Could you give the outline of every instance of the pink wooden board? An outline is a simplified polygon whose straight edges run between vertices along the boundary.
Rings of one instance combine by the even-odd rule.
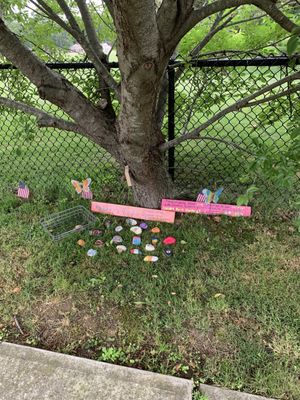
[[[187,213],[192,213],[214,215],[241,216],[246,217],[251,216],[251,207],[247,206],[239,206],[224,204],[216,204],[212,203],[208,204],[199,202],[188,201],[182,200],[177,200],[163,199],[161,205],[162,210],[178,212]]]
[[[167,211],[152,209],[134,207],[107,203],[95,202],[91,202],[91,211],[94,212],[104,214],[110,214],[110,215],[127,217],[139,219],[151,221],[159,221],[163,222],[174,223],[175,217],[175,211]]]

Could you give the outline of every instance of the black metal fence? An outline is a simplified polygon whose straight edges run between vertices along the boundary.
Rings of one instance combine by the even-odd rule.
[[[253,183],[261,188],[260,199],[265,192],[271,192],[273,199],[282,199],[287,192],[259,175],[253,175],[251,167],[257,145],[260,144],[266,147],[270,153],[282,153],[288,148],[290,141],[290,128],[300,115],[299,98],[296,94],[280,98],[271,103],[259,105],[253,109],[249,108],[228,114],[207,129],[202,140],[187,141],[168,151],[168,163],[170,172],[182,195],[195,197],[201,187],[221,184],[225,187],[228,198],[232,200]],[[100,190],[117,193],[125,188],[116,164],[106,152],[80,135],[51,129],[37,129],[35,118],[1,107],[0,124],[0,186],[15,186],[19,180],[24,180],[33,188],[40,191],[49,190],[49,187],[69,187],[71,178],[80,179],[90,176]],[[164,135],[169,139],[173,139],[188,131],[193,130],[220,110],[259,88],[284,76],[299,68],[299,62],[292,63],[285,57],[260,58],[225,58],[219,59],[200,59],[190,62],[174,61],[168,67],[169,82],[167,106],[162,128]],[[0,95],[28,103],[59,116],[64,114],[57,107],[39,98],[36,89],[15,69],[9,65],[0,65]],[[48,63],[51,68],[56,69],[77,86],[93,101],[97,101],[97,79],[92,63]],[[118,80],[117,65],[113,63],[112,68]]]

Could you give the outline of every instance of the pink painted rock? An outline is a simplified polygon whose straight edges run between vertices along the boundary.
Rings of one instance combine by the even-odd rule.
[[[176,244],[176,239],[174,237],[170,236],[166,237],[163,241],[163,244],[166,245],[172,245]]]

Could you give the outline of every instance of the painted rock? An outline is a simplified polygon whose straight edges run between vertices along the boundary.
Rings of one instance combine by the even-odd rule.
[[[123,243],[122,242],[123,240],[121,236],[116,235],[116,237],[115,235],[112,239],[112,243],[117,244]]]
[[[123,228],[122,226],[118,226],[115,228],[115,232],[119,233],[120,232],[124,229]]]
[[[132,240],[132,244],[135,245],[139,246],[141,243],[141,237],[139,236],[134,236]]]
[[[139,235],[142,233],[142,229],[141,228],[137,226],[134,226],[129,229],[134,233],[134,234]]]
[[[82,229],[84,227],[81,225],[76,225],[74,229],[74,230],[78,231]]]
[[[96,240],[94,244],[96,247],[102,247],[106,244],[101,240]]]
[[[86,243],[85,242],[84,240],[80,239],[77,241],[77,243],[80,247],[84,247]]]
[[[158,238],[154,237],[152,237],[151,240],[151,242],[154,246],[157,245],[157,244],[159,240]]]
[[[151,232],[154,233],[160,233],[160,229],[157,227],[155,227],[151,229]]]
[[[137,249],[131,249],[130,252],[132,254],[141,255],[142,254],[141,250]]]
[[[163,241],[163,244],[168,245],[172,245],[176,244],[176,239],[174,237],[170,236],[166,237]]]
[[[104,223],[104,224],[107,229],[111,227],[111,223],[112,224],[110,220],[106,220]]]
[[[90,231],[89,230],[89,234],[92,236],[101,236],[103,233],[103,231],[95,229]]]
[[[135,219],[129,218],[125,220],[127,221],[126,222],[129,226],[133,226],[137,225],[137,221]]]
[[[139,226],[144,230],[146,230],[148,228],[148,224],[144,222],[142,222],[142,224],[141,222]]]
[[[169,248],[165,248],[164,251],[164,253],[167,257],[168,255],[168,257],[173,255],[173,251]]]
[[[155,250],[155,247],[151,244],[146,244],[145,249],[146,251],[150,251],[150,252]]]
[[[97,251],[93,249],[89,249],[87,253],[88,256],[91,257],[92,257],[96,256],[97,252]]]
[[[126,246],[122,245],[117,245],[119,246],[116,246],[117,251],[119,254],[125,252],[126,252],[127,249]]]
[[[158,257],[156,256],[146,256],[144,259],[145,262],[153,262],[153,263],[158,261]]]

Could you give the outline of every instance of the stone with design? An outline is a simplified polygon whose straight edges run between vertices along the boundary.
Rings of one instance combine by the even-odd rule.
[[[139,226],[144,230],[146,230],[148,228],[148,224],[146,222],[142,222],[142,224],[141,222]]]
[[[96,240],[94,244],[96,247],[102,247],[106,244],[101,240]]]
[[[93,249],[89,249],[87,253],[88,256],[91,257],[92,257],[96,256],[97,252],[97,251]]]
[[[145,249],[145,250],[150,252],[155,250],[155,249],[154,245],[150,244],[146,244]]]
[[[160,228],[156,227],[155,227],[151,229],[151,232],[154,233],[160,233]]]
[[[116,235],[116,237],[115,235],[112,239],[112,243],[117,244],[123,243],[122,242],[123,240],[121,236]]]
[[[77,243],[80,247],[84,247],[86,243],[85,242],[83,239],[79,239],[77,242]]]
[[[141,237],[139,236],[134,236],[132,240],[132,244],[138,246],[141,244]]]
[[[118,226],[115,228],[115,232],[119,233],[120,232],[124,229],[123,228],[122,226]]]
[[[141,228],[138,226],[134,226],[129,229],[134,233],[134,234],[139,235],[142,233],[142,228]]]
[[[130,252],[132,254],[141,255],[142,254],[141,250],[137,249],[131,249]]]
[[[145,262],[151,262],[153,263],[158,261],[158,257],[156,256],[146,256],[144,259]]]
[[[118,253],[120,254],[124,252],[126,252],[127,249],[126,246],[122,245],[117,245],[116,248]]]
[[[166,245],[172,245],[176,244],[176,239],[174,237],[170,236],[166,237],[163,241],[163,244]]]
[[[173,253],[172,249],[168,248],[165,248],[164,250],[164,254],[169,257],[173,255]]]
[[[154,246],[157,245],[157,244],[159,240],[157,237],[152,237],[151,240],[151,242]]]
[[[89,233],[91,236],[101,236],[103,233],[103,231],[96,229],[92,229],[94,230],[90,230]]]
[[[129,226],[133,226],[137,225],[137,221],[136,220],[131,218],[127,218],[126,221],[126,222]]]

